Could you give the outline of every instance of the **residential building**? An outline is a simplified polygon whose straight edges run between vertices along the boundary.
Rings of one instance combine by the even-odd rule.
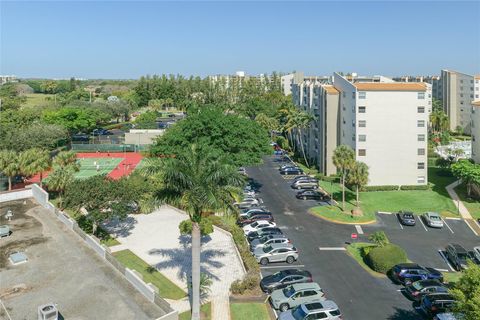
[[[475,75],[474,78],[474,100],[480,100],[480,75]]]
[[[443,99],[442,94],[442,84],[441,77],[439,76],[402,76],[400,77],[395,77],[391,78],[395,81],[400,82],[423,82],[428,83],[432,85],[432,98],[439,99],[437,100],[441,100]]]
[[[295,72],[281,76],[281,87],[283,92],[286,96],[292,93],[292,87],[294,84],[298,84],[302,82],[304,80],[304,76],[303,72]]]
[[[474,96],[474,76],[450,70],[442,70],[441,75],[443,91],[443,107],[445,112],[449,118],[450,122],[450,130],[453,131],[460,129],[466,134],[471,134],[470,119],[471,113],[470,102],[475,99]]]
[[[314,114],[316,119],[310,128],[301,134],[302,142],[309,159],[313,159],[321,173],[327,175],[334,174],[336,170],[331,160],[335,147],[341,144],[349,145],[355,152],[357,160],[366,163],[369,167],[369,186],[387,185],[424,185],[428,183],[427,170],[427,156],[428,122],[431,109],[431,85],[426,83],[396,82],[383,76],[363,77],[353,75],[343,76],[335,72],[332,85],[309,81],[305,81],[292,87],[292,97],[295,104],[303,110]]]
[[[16,76],[12,75],[0,75],[0,85],[2,85],[6,83],[12,82],[16,82],[18,81]]]
[[[472,158],[476,163],[480,164],[480,100],[479,100],[472,102],[471,116],[472,140]]]

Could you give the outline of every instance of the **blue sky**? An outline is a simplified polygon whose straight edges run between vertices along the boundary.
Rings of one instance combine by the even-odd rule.
[[[368,75],[438,74],[443,67],[471,74],[480,72],[480,1],[462,2],[393,2],[389,1],[363,2],[328,2],[324,1],[308,2],[252,2],[159,2],[95,1],[73,2],[6,2],[1,0],[0,73],[29,77],[135,78],[147,74],[177,73],[187,75],[200,75],[232,73],[241,70],[254,74],[276,71],[287,72],[298,69],[309,75],[326,75],[334,71],[353,72]]]

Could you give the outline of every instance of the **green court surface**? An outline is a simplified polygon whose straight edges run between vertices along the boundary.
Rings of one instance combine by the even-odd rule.
[[[88,178],[95,175],[101,175],[110,173],[124,158],[80,158],[77,160],[80,164],[80,170],[75,174],[75,178],[81,179]],[[96,168],[98,164],[98,169]]]

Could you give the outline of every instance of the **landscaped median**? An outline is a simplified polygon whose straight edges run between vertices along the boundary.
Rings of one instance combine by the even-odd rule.
[[[179,300],[188,294],[164,276],[153,267],[149,265],[144,261],[129,250],[121,250],[123,251],[114,252],[113,255],[118,261],[128,268],[136,271],[142,275],[143,281],[147,283],[151,283],[156,286],[159,290],[159,295],[163,298],[175,300]]]

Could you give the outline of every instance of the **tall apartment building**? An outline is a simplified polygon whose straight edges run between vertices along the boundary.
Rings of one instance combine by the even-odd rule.
[[[430,84],[421,83],[396,82],[391,79],[379,76],[372,77],[344,76],[334,73],[332,85],[307,82],[293,86],[293,102],[303,110],[312,112],[316,117],[315,122],[309,130],[303,134],[302,139],[309,158],[314,159],[320,171],[324,174],[333,174],[336,170],[331,160],[335,147],[341,144],[349,145],[355,152],[357,160],[366,163],[369,167],[369,185],[427,185],[427,132],[432,96]]]
[[[472,157],[475,162],[479,164],[480,164],[480,100],[479,100],[472,102],[471,116],[472,138]]]
[[[449,118],[450,122],[450,130],[454,131],[460,126],[466,134],[471,134],[470,120],[471,108],[470,102],[474,99],[474,76],[450,70],[441,70],[441,76],[443,91],[443,107],[445,112]]]
[[[480,100],[480,75],[475,75],[474,78],[474,100]]]
[[[314,81],[324,83],[329,83],[330,81],[330,77],[326,76],[304,76],[304,72],[295,72],[281,76],[281,86],[283,93],[287,96],[292,93],[292,87],[296,84],[300,84],[305,81]]]
[[[395,77],[391,78],[395,81],[400,82],[423,82],[428,83],[432,85],[432,97],[436,99],[441,100],[443,99],[442,92],[442,84],[441,77],[439,76],[403,76],[399,77]]]

